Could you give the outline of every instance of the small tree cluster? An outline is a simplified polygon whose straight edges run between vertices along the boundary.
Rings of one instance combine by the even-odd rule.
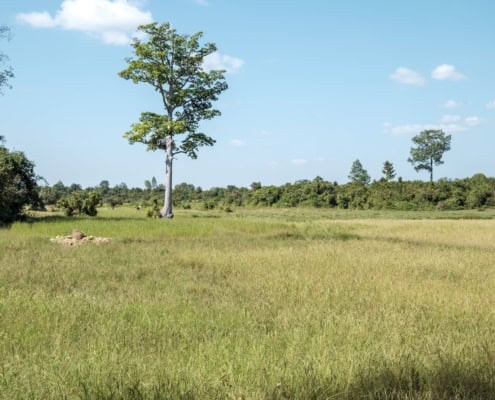
[[[80,215],[97,216],[97,207],[100,203],[101,199],[100,195],[96,192],[91,192],[87,193],[82,191],[75,191],[68,197],[62,199],[57,202],[57,206],[64,209],[66,215],[69,216]]]

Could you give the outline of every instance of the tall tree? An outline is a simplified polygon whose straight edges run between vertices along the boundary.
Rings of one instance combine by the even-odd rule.
[[[2,52],[0,52],[0,94],[2,94],[2,88],[5,87],[9,88],[11,87],[8,83],[10,79],[14,77],[13,71],[11,67],[5,65],[8,60],[8,56]],[[5,39],[9,40],[11,36],[10,33],[10,29],[4,25],[0,25],[0,39]]]
[[[147,38],[146,42],[135,38],[133,45],[135,57],[127,59],[128,67],[118,74],[123,78],[138,83],[143,82],[151,85],[160,96],[166,114],[159,114],[152,112],[143,112],[138,123],[133,124],[128,132],[124,134],[131,144],[138,142],[145,144],[148,150],[154,151],[160,149],[166,151],[166,170],[164,204],[161,214],[163,218],[172,218],[172,169],[174,157],[180,154],[184,154],[196,160],[199,148],[203,146],[211,146],[215,143],[214,139],[198,131],[201,120],[208,120],[220,115],[219,111],[213,108],[212,102],[217,100],[220,93],[227,89],[223,70],[206,71],[203,67],[204,58],[217,50],[213,43],[199,44],[203,33],[199,32],[191,36],[178,34],[167,22],[161,25],[154,23],[138,27]]]
[[[350,173],[348,177],[351,181],[352,182],[358,183],[367,184],[369,183],[371,179],[366,169],[365,170],[359,159],[356,159],[352,164]]]
[[[413,137],[412,140],[416,147],[412,147],[410,151],[410,156],[408,160],[414,167],[415,171],[424,170],[430,172],[430,182],[433,182],[433,167],[443,164],[442,158],[443,154],[451,148],[451,135],[447,135],[441,130],[424,130],[418,135]]]
[[[386,160],[383,165],[382,172],[384,176],[385,181],[389,182],[395,178],[396,174],[393,164],[390,161]]]

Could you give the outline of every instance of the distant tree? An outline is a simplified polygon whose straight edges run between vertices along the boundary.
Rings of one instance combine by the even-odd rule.
[[[418,135],[413,137],[412,140],[416,147],[412,147],[410,151],[410,156],[408,160],[414,167],[415,171],[424,170],[430,172],[430,182],[433,182],[433,167],[443,164],[442,157],[444,153],[450,149],[451,139],[451,135],[447,135],[441,130],[424,130]]]
[[[145,180],[144,183],[145,190],[150,191],[151,191],[152,187],[152,185],[150,181],[149,180]]]
[[[69,190],[71,192],[82,191],[82,186],[80,184],[74,183],[70,185]]]
[[[38,178],[34,172],[34,163],[27,159],[24,153],[16,151],[10,152],[3,144],[3,140],[0,143],[0,223],[10,223],[21,217],[23,208],[28,205],[35,206],[41,206],[41,202],[37,189],[37,182]]]
[[[392,181],[395,178],[396,174],[393,164],[390,161],[386,160],[383,165],[382,172],[384,176],[384,180],[388,182],[388,181]]]
[[[166,151],[166,171],[164,205],[160,215],[164,218],[172,218],[172,168],[174,156],[185,154],[193,159],[197,158],[198,149],[203,146],[212,146],[216,141],[198,130],[201,120],[208,120],[220,115],[219,111],[212,108],[212,102],[217,100],[220,93],[227,89],[223,71],[216,70],[205,71],[203,67],[204,58],[216,51],[216,46],[211,43],[200,46],[201,31],[191,36],[178,34],[168,23],[160,25],[155,23],[138,27],[139,31],[147,36],[147,41],[135,39],[133,44],[135,59],[127,59],[128,67],[119,74],[122,78],[131,80],[135,83],[143,82],[151,85],[160,94],[166,114],[158,114],[151,112],[143,112],[138,123],[133,124],[130,130],[124,136],[132,143],[140,142],[146,145],[148,150],[154,151],[160,149]],[[183,135],[183,140],[179,140],[178,135]]]
[[[8,56],[2,52],[0,52],[0,94],[4,94],[2,91],[3,87],[10,88],[9,81],[10,79],[14,78],[13,69],[9,66],[4,65],[8,62]],[[0,39],[5,39],[9,40],[11,36],[10,33],[10,29],[4,25],[0,25]]]
[[[99,184],[98,188],[101,192],[106,193],[108,192],[110,188],[110,184],[108,180],[102,180]]]
[[[151,180],[151,187],[153,190],[157,188],[158,184],[156,178],[153,176]]]
[[[356,159],[353,163],[351,167],[350,173],[348,177],[351,181],[352,182],[358,183],[367,184],[369,183],[371,179],[366,169],[364,169],[359,159]]]
[[[254,191],[255,191],[261,188],[262,187],[261,182],[252,182],[250,186],[251,190]]]
[[[108,199],[108,202],[112,209],[113,209],[117,206],[123,205],[123,201],[121,197],[119,196],[113,196]]]

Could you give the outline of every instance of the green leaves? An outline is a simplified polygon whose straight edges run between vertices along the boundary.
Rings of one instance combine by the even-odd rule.
[[[411,148],[408,160],[414,167],[416,171],[425,170],[430,172],[430,181],[433,181],[433,166],[440,165],[444,163],[442,160],[443,153],[450,150],[451,135],[447,135],[441,130],[425,130],[412,139],[416,147]]]
[[[8,56],[0,51],[0,94],[2,94],[2,88],[4,87],[11,88],[11,85],[9,85],[9,80],[15,77],[12,68],[9,66],[4,66],[8,60]],[[4,25],[0,25],[0,39],[5,38],[9,40],[11,36],[10,33],[10,29]]]
[[[389,160],[385,161],[383,165],[382,172],[384,176],[383,179],[388,182],[388,181],[392,181],[396,175],[396,173],[393,165]]]
[[[170,120],[167,116],[149,112],[145,112],[141,114],[139,122],[132,125],[131,130],[125,133],[124,137],[128,139],[131,144],[139,142],[147,145],[147,150],[153,151],[159,149],[165,149],[165,139],[169,136],[185,133],[187,130],[187,124],[183,121],[178,121]]]
[[[149,112],[142,113],[139,122],[132,125],[130,130],[123,135],[132,143],[140,142],[147,145],[147,150],[165,149],[165,138],[170,137],[175,141],[178,135],[185,135],[181,142],[173,145],[173,155],[183,153],[192,158],[196,158],[199,147],[213,145],[215,141],[203,133],[196,132],[202,120],[208,120],[220,115],[220,111],[213,108],[213,102],[217,100],[220,93],[227,89],[223,70],[204,71],[203,66],[204,57],[216,51],[216,47],[213,43],[199,44],[203,33],[199,32],[191,36],[178,34],[168,23],[160,24],[154,23],[139,27],[139,31],[145,35],[146,41],[135,39],[132,45],[136,57],[127,59],[128,67],[118,74],[123,78],[138,83],[148,83],[160,94],[165,113],[162,115]]]
[[[40,201],[37,190],[37,180],[38,178],[34,172],[34,164],[21,152],[11,152],[0,143],[0,223],[9,223],[19,218],[25,205],[40,206]]]
[[[352,164],[350,173],[348,177],[353,183],[369,184],[371,179],[367,171],[362,165],[358,158]]]

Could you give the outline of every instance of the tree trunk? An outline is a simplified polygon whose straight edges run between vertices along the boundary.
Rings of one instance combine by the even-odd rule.
[[[166,170],[165,185],[164,202],[164,206],[161,212],[162,218],[173,218],[172,203],[172,175],[173,153],[173,141],[172,136],[167,136],[166,141]]]
[[[430,158],[430,183],[433,183],[433,160],[434,159]]]

